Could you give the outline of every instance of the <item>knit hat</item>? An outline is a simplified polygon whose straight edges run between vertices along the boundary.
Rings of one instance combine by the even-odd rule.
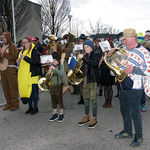
[[[94,47],[94,42],[90,40],[88,40],[84,42],[84,45],[87,45],[91,47],[93,51]]]
[[[60,61],[60,57],[58,53],[57,52],[53,52],[52,55],[53,59],[55,59],[59,62]]]
[[[3,36],[6,37],[7,41],[6,45],[7,43],[8,45],[11,41],[11,34],[8,32],[3,32],[2,34],[2,38]]]
[[[144,41],[144,36],[142,32],[139,32],[137,36],[137,41],[140,43],[144,43],[145,39]]]

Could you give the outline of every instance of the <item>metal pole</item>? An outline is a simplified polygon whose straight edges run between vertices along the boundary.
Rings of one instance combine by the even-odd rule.
[[[69,30],[71,33],[71,21],[72,15],[68,15],[69,21]]]
[[[13,25],[14,37],[14,43],[16,46],[16,37],[15,24],[15,20],[14,7],[14,0],[12,0],[12,11],[13,21]]]

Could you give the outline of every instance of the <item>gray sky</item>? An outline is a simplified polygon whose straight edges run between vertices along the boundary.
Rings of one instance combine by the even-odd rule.
[[[144,34],[146,30],[150,29],[150,0],[70,0],[71,4],[71,13],[70,13],[73,17],[71,18],[76,18],[80,22],[81,22],[85,29],[88,30],[89,28],[89,20],[91,20],[92,24],[95,25],[98,20],[101,19],[101,20],[104,24],[108,24],[112,26],[112,27],[120,30],[121,31],[126,28],[132,28],[136,29],[137,33],[141,31]],[[33,0],[31,1],[35,1],[37,0]]]

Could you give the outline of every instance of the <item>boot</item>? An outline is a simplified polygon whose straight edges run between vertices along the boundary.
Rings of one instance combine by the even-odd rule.
[[[97,118],[96,117],[92,117],[92,120],[88,126],[89,129],[92,129],[96,127],[97,123]]]
[[[99,90],[99,95],[97,96],[102,96],[102,91],[104,90],[100,89]]]
[[[83,120],[82,118],[81,122],[78,123],[79,126],[82,126],[86,124],[87,123],[89,123],[90,119],[89,120],[89,116],[84,114],[83,116]]]
[[[84,100],[82,95],[81,94],[80,101],[78,102],[79,106],[80,104],[84,104]]]
[[[7,110],[11,108],[11,106],[7,104],[6,104],[3,109],[3,110]]]
[[[110,99],[107,104],[107,108],[110,108],[112,106],[111,101]]]
[[[105,100],[105,104],[104,102],[103,107],[107,107],[108,101],[109,100]]]

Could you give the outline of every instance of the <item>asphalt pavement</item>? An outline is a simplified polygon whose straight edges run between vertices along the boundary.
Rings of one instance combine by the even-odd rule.
[[[102,106],[104,102],[104,96],[97,96],[98,106],[98,114],[97,118],[98,120],[98,124],[95,129],[88,129],[87,125],[80,127],[76,124],[82,119],[84,111],[84,105],[78,105],[77,103],[79,100],[79,95],[71,95],[67,92],[64,96],[65,116],[65,120],[61,123],[56,122],[58,121],[52,122],[48,121],[52,114],[51,101],[49,92],[40,92],[39,108],[39,112],[35,115],[31,116],[24,113],[28,108],[28,105],[23,105],[20,100],[20,109],[13,111],[8,110],[4,112],[2,105],[0,108],[0,128],[1,126],[0,135],[0,150],[128,150],[135,149],[130,147],[130,143],[133,139],[115,139],[114,135],[122,130],[123,128],[122,118],[120,112],[119,99],[113,96],[112,107],[110,108],[103,108]],[[148,111],[142,113],[143,121],[143,136],[144,140],[140,147],[137,147],[136,150],[150,150],[150,98],[147,97],[146,107]],[[6,102],[3,94],[2,89],[0,86],[0,103]],[[114,95],[116,95],[116,88],[114,85]],[[0,84],[1,87],[1,81]]]

